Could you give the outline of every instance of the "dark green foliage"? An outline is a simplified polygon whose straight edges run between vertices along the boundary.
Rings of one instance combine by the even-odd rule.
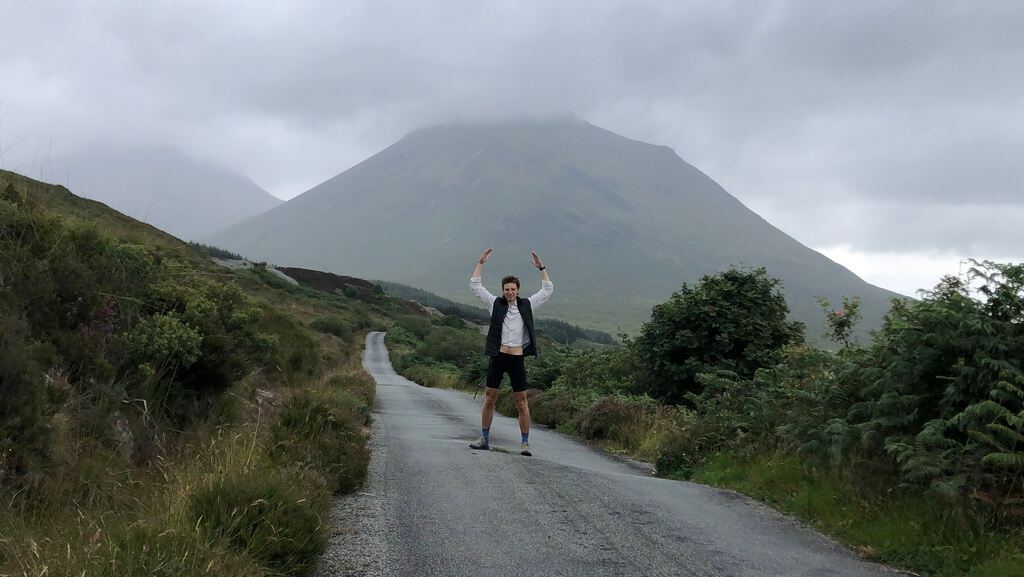
[[[843,308],[836,310],[832,310],[829,301],[825,299],[819,299],[819,303],[825,314],[828,331],[823,335],[845,347],[850,347],[857,343],[853,334],[861,318],[860,309],[861,299],[857,297],[849,298],[843,297]]]
[[[440,326],[445,326],[459,329],[466,328],[466,325],[463,319],[454,315],[447,315],[442,318],[433,321],[434,324]]]
[[[467,329],[456,329],[449,327],[433,327],[433,330],[426,335],[422,343],[417,349],[418,354],[443,362],[449,362],[461,368],[466,367],[481,358],[484,344],[484,336],[477,332]]]
[[[288,400],[282,407],[277,420],[271,427],[272,441],[271,456],[281,465],[298,464],[323,471],[330,487],[335,493],[346,493],[358,489],[364,482],[369,462],[369,452],[365,446],[365,436],[361,427],[369,421],[369,410],[359,399],[345,391],[335,390],[326,399],[307,393],[297,395]]]
[[[786,320],[789,309],[779,287],[779,280],[768,277],[766,269],[740,270],[734,268],[716,275],[705,276],[693,288],[685,284],[667,302],[654,307],[651,320],[644,325],[640,336],[630,344],[647,374],[645,392],[669,402],[678,403],[689,393],[700,392],[701,387],[697,374],[717,369],[729,370],[745,378],[751,377],[756,369],[769,366],[776,362],[783,347],[802,342],[803,324]]]
[[[686,479],[691,477],[696,466],[706,461],[714,453],[715,447],[709,442],[712,436],[700,420],[694,420],[683,426],[670,430],[661,445],[655,464],[657,472],[662,475]]]
[[[579,411],[573,404],[573,395],[567,391],[547,391],[530,401],[530,410],[532,421],[552,427],[558,427],[559,425],[572,424]]]
[[[525,365],[527,372],[527,382],[529,387],[541,389],[549,389],[561,374],[564,366],[573,356],[574,352],[569,348],[551,341],[545,337],[538,335],[538,347],[541,354],[525,358]]]
[[[190,247],[204,255],[217,258],[236,260],[248,260],[242,256],[224,249],[215,246],[192,242],[187,243]]]
[[[315,566],[318,557],[326,550],[327,540],[320,518],[304,501],[303,496],[296,493],[282,481],[263,478],[240,477],[231,479],[219,479],[192,494],[189,499],[189,515],[212,543],[222,542],[235,551],[255,559],[267,567],[284,575],[299,576],[309,574]]]
[[[146,407],[144,425],[133,423],[135,442],[145,443],[153,428],[170,420],[177,424],[204,416],[215,394],[275,354],[276,338],[258,330],[263,315],[234,284],[204,279],[193,254],[171,239],[160,239],[163,244],[135,244],[134,238],[119,238],[100,229],[96,224],[60,215],[18,194],[19,204],[0,201],[0,243],[5,247],[0,262],[0,316],[3,320],[3,352],[16,358],[4,362],[4,405],[15,411],[9,399],[20,398],[16,415],[5,415],[5,439],[18,439],[18,466],[5,461],[16,458],[13,448],[4,459],[6,469],[26,471],[29,455],[40,457],[49,451],[42,432],[52,408],[44,401],[51,390],[43,376],[57,370],[75,393],[83,396],[74,414],[84,417],[94,408],[109,413],[126,398]],[[130,230],[130,220],[119,224]],[[68,202],[80,201],[68,194]],[[111,211],[99,212],[98,220]]]
[[[577,397],[586,397],[589,402],[603,396],[634,392],[637,388],[637,370],[633,349],[622,348],[608,351],[598,352],[590,351],[581,353],[570,358],[562,365],[560,374],[554,382],[554,388],[572,391]]]
[[[417,347],[422,341],[412,333],[401,327],[396,326],[389,329],[385,336],[386,343],[393,346],[396,345],[405,345],[411,347]]]
[[[312,321],[309,326],[315,330],[324,333],[336,336],[348,343],[353,342],[354,334],[351,324],[336,316],[328,316]]]
[[[547,318],[538,318],[535,323],[538,331],[554,341],[566,345],[571,344],[577,340],[582,339],[605,345],[615,345],[615,340],[609,333],[602,331],[582,328],[560,320]]]
[[[606,439],[622,442],[628,442],[638,431],[643,413],[643,407],[631,401],[617,397],[603,397],[591,404],[575,418],[574,423],[575,428],[584,438],[593,439]]]
[[[421,316],[405,315],[396,320],[396,326],[403,328],[415,336],[419,339],[423,339],[429,335],[432,331],[434,326],[429,318]]]
[[[0,486],[10,478],[19,478],[31,470],[35,470],[48,459],[50,434],[49,419],[53,410],[45,395],[45,373],[33,359],[36,347],[26,339],[28,325],[20,319],[5,315],[0,317],[0,408]]]
[[[904,480],[932,487],[946,495],[971,495],[990,503],[1013,503],[1024,497],[1024,438],[1021,434],[1024,405],[1024,266],[977,262],[970,279],[980,281],[979,291],[987,300],[970,299],[968,284],[949,276],[918,302],[896,302],[872,346],[854,359],[846,377],[855,399],[844,418],[833,423],[836,434],[860,438],[866,450],[889,453]]]

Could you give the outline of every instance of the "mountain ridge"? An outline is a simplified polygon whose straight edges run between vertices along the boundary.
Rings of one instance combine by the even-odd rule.
[[[232,224],[280,205],[283,201],[275,197],[248,178],[190,157],[169,146],[156,145],[129,147],[96,147],[79,153],[58,158],[53,162],[56,172],[67,174],[68,184],[80,196],[101,202],[127,215],[186,240],[196,240]]]
[[[557,291],[546,312],[575,324],[606,330],[635,330],[649,315],[652,306],[664,301],[683,284],[734,265],[765,266],[771,275],[781,278],[795,318],[807,322],[813,337],[822,317],[816,296],[840,303],[842,296],[862,296],[866,329],[877,325],[895,294],[871,285],[777,229],[667,147],[629,139],[586,123],[561,121],[444,126],[417,130],[357,165],[276,208],[225,229],[209,238],[213,243],[280,263],[410,284],[457,301],[471,302],[467,282],[474,262],[485,248],[496,247],[495,256],[485,269],[486,280],[518,272],[530,291],[529,251],[536,250],[548,265]]]

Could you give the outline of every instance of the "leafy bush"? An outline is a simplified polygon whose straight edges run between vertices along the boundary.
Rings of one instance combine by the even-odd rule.
[[[443,362],[449,362],[461,368],[467,366],[480,359],[483,346],[484,337],[475,331],[466,329],[456,329],[449,327],[432,327],[433,329],[424,337],[423,342],[417,349],[418,354]]]
[[[23,320],[4,315],[0,317],[0,396],[3,400],[0,404],[0,486],[4,486],[9,478],[17,478],[38,467],[48,460],[51,431],[49,421],[53,410],[47,400],[43,385],[44,373],[33,360],[35,347],[27,339],[28,326]]]
[[[458,329],[466,328],[466,325],[463,319],[455,315],[445,315],[443,318],[432,321],[437,326],[445,326]]]
[[[593,439],[605,439],[630,444],[641,430],[644,408],[638,404],[619,397],[604,397],[594,402],[575,418],[574,427],[584,438]]]
[[[538,337],[541,342],[541,355],[527,357],[525,363],[528,386],[543,389],[549,389],[564,371],[564,366],[572,358],[572,351],[568,348],[553,342],[547,342],[547,339]]]
[[[700,420],[691,416],[678,426],[671,429],[666,435],[659,449],[655,464],[657,472],[662,475],[686,479],[690,479],[696,467],[711,457],[714,453],[714,446],[709,442],[711,438],[707,429]]]
[[[388,345],[404,345],[415,348],[422,342],[411,332],[399,326],[396,326],[391,328],[386,332],[385,339]]]
[[[303,503],[303,498],[282,481],[270,478],[239,477],[232,479],[219,479],[193,493],[189,499],[189,515],[212,543],[224,542],[230,548],[253,558],[281,574],[299,576],[312,572],[318,558],[326,549],[327,541],[321,521],[317,514]]]
[[[651,320],[644,324],[640,336],[629,344],[648,377],[644,382],[645,392],[671,403],[681,402],[687,393],[700,392],[701,387],[696,375],[718,369],[730,370],[745,378],[752,377],[756,369],[775,364],[784,346],[803,342],[803,324],[786,320],[789,309],[779,287],[780,281],[768,276],[764,267],[745,272],[734,268],[714,276],[706,275],[693,288],[685,284],[667,302],[654,306]]]
[[[561,368],[561,372],[552,385],[554,389],[572,391],[575,397],[583,399],[585,404],[589,404],[601,397],[610,395],[627,394],[637,389],[637,370],[633,350],[623,348],[611,351],[594,352],[589,351],[567,359]]]
[[[414,335],[419,339],[423,339],[433,332],[434,326],[429,318],[422,316],[410,315],[406,315],[397,319],[396,326],[400,327]]]
[[[174,313],[168,314],[157,314],[144,319],[124,336],[132,361],[137,364],[148,363],[162,373],[165,369],[173,374],[178,368],[188,369],[201,355],[202,337],[198,331],[184,322]]]
[[[327,316],[313,321],[308,325],[313,329],[323,333],[330,334],[340,338],[346,342],[351,343],[354,337],[353,329],[349,323],[342,319],[336,316]]]
[[[552,427],[567,424],[572,424],[579,411],[573,404],[573,395],[567,391],[557,391],[549,390],[537,395],[530,403],[530,410],[532,421]]]
[[[343,391],[332,391],[327,397],[306,392],[296,395],[283,404],[276,422],[271,426],[272,447],[270,453],[274,460],[283,465],[298,464],[320,470],[324,473],[332,490],[337,493],[351,492],[359,488],[365,480],[369,462],[369,454],[361,426],[369,420],[369,409],[352,396]],[[354,402],[350,404],[344,399],[345,394]]]
[[[896,301],[871,347],[850,358],[850,365],[844,376],[853,398],[846,415],[830,424],[833,434],[860,440],[861,453],[888,454],[904,480],[932,488],[945,496],[969,496],[997,507],[1003,514],[1024,516],[1024,511],[1012,505],[1024,501],[1024,326],[1024,266],[984,262],[971,269],[969,280],[981,282],[977,289],[986,299],[971,299],[969,283],[949,276],[918,302]]]

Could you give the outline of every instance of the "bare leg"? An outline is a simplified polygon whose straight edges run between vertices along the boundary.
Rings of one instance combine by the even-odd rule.
[[[529,433],[530,425],[530,416],[526,391],[514,392],[514,397],[518,411],[518,417],[521,433],[525,434]]]
[[[481,420],[482,424],[481,429],[490,429],[492,422],[496,399],[499,390],[495,388],[486,388],[485,397],[483,404]]]

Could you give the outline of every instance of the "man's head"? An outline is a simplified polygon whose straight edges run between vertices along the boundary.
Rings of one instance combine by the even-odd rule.
[[[502,280],[502,285],[503,295],[509,303],[513,303],[518,296],[520,285],[520,281],[515,275],[507,275]]]

